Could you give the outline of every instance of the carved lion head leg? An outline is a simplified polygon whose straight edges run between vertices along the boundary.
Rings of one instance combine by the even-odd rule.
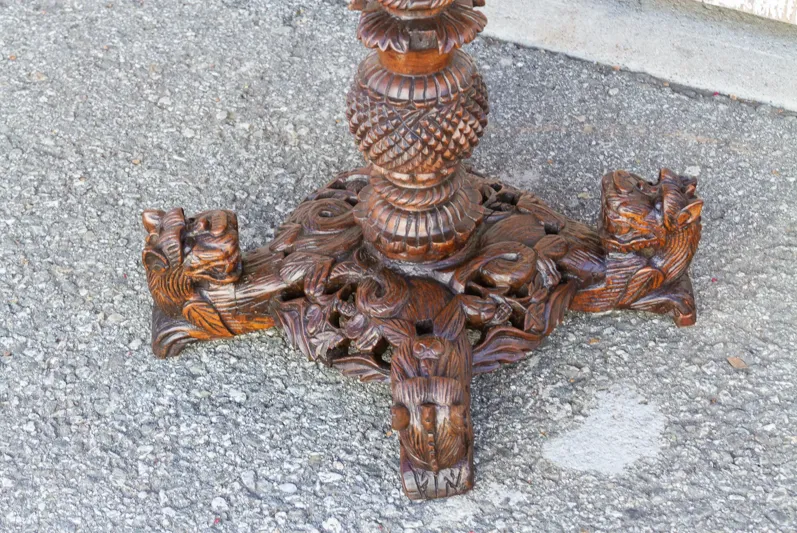
[[[392,426],[398,432],[401,450],[401,478],[406,495],[412,499],[436,499],[464,493],[473,487],[473,431],[470,415],[470,381],[472,374],[472,349],[464,329],[464,315],[458,300],[454,299],[432,320],[422,320],[416,323],[416,330],[395,352],[392,360],[391,385],[393,395]]]

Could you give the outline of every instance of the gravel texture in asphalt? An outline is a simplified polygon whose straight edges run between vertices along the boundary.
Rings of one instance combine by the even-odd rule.
[[[472,164],[514,185],[532,190],[567,215],[594,224],[599,210],[599,179],[608,169],[625,168],[653,179],[661,165],[698,176],[705,204],[703,240],[692,269],[699,310],[697,326],[678,330],[668,318],[621,312],[593,316],[574,314],[527,361],[475,379],[473,413],[476,430],[477,487],[466,496],[430,503],[410,503],[399,490],[397,437],[389,431],[389,389],[360,383],[306,361],[276,331],[191,347],[178,359],[157,361],[148,346],[151,303],[140,261],[142,208],[183,206],[190,213],[213,207],[237,210],[244,249],[266,244],[281,221],[303,197],[339,172],[362,164],[343,117],[346,91],[363,50],[354,38],[356,17],[339,1],[253,0],[0,1],[0,531],[581,531],[794,531],[797,527],[797,185],[797,120],[778,110],[665,85],[662,81],[488,39],[470,46],[492,92],[491,123]],[[742,358],[748,368],[734,369],[727,358]]]

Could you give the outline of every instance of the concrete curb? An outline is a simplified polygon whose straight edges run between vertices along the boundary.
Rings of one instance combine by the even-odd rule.
[[[487,3],[485,11],[490,20],[485,35],[525,45],[563,53],[574,57],[622,67],[632,71],[642,72],[680,84],[797,111],[797,27],[719,8],[683,1],[642,0],[633,4],[614,0],[502,0]]]

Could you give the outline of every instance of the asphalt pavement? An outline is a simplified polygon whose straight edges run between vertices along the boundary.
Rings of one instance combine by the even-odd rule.
[[[797,531],[797,118],[779,109],[667,84],[658,79],[484,38],[470,47],[491,90],[491,123],[472,165],[541,196],[566,215],[594,224],[599,211],[599,177],[609,169],[624,168],[654,179],[661,165],[697,176],[705,203],[703,239],[692,269],[699,314],[697,326],[678,330],[668,318],[638,313],[574,314],[528,360],[474,380],[473,417],[476,430],[476,488],[466,496],[428,503],[410,503],[399,490],[397,436],[389,431],[389,388],[359,383],[305,360],[276,331],[190,347],[177,360],[157,361],[148,346],[151,303],[140,258],[144,235],[139,219],[143,208],[234,209],[239,215],[243,248],[261,247],[300,200],[336,174],[363,163],[345,124],[345,95],[358,61],[366,54],[354,37],[356,18],[341,1],[214,0],[0,1],[0,531],[475,531],[757,531]],[[741,358],[747,368],[733,368],[729,357]]]

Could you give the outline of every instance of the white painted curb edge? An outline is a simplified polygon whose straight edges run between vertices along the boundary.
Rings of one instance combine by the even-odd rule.
[[[699,4],[654,0],[631,4],[602,0],[498,0],[489,2],[484,9],[490,21],[484,35],[504,40],[644,73],[676,83],[797,111],[797,27],[714,8],[709,9]]]

